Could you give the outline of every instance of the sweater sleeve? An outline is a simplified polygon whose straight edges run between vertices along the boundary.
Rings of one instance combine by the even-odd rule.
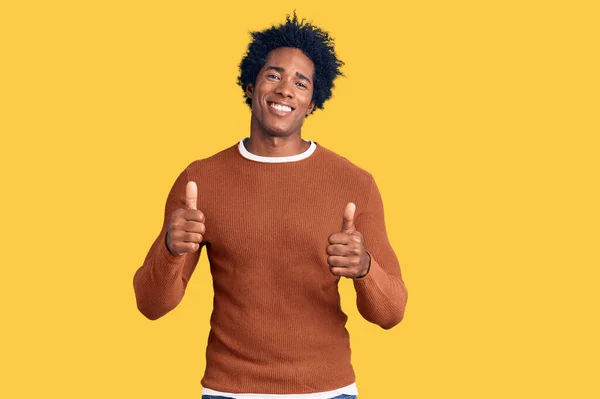
[[[407,290],[403,281],[399,263],[394,251],[388,239],[385,224],[382,198],[374,180],[372,179],[370,196],[364,211],[358,215],[355,221],[356,228],[364,237],[365,249],[370,256],[371,260],[369,271],[366,275],[360,278],[353,279],[354,286],[357,294],[357,307],[361,315],[367,320],[380,326],[385,329],[389,329],[395,326],[403,319],[407,298]]]
[[[197,264],[204,242],[196,252],[179,256],[172,254],[166,246],[166,235],[171,215],[174,210],[185,206],[185,187],[189,179],[186,168],[179,176],[170,190],[166,203],[164,219],[162,228],[158,236],[152,245],[142,265],[134,274],[133,283],[137,306],[140,312],[149,319],[156,320],[175,308],[183,298],[187,284]]]

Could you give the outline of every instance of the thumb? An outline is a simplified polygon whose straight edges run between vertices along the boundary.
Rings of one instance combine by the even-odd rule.
[[[355,203],[347,203],[344,213],[343,218],[342,233],[352,234],[355,230],[354,223],[354,218],[356,207]]]
[[[186,207],[190,209],[197,209],[197,203],[198,191],[196,183],[193,181],[189,181],[186,186],[186,195],[185,193],[186,201]]]

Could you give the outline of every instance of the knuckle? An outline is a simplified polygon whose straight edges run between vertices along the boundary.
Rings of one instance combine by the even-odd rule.
[[[179,242],[171,242],[171,248],[173,252],[178,254],[179,253],[181,252],[181,248],[179,244]]]

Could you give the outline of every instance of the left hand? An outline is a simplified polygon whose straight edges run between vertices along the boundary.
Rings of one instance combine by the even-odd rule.
[[[364,247],[364,242],[363,235],[355,229],[354,222],[354,216],[357,206],[353,203],[348,203],[344,211],[342,228],[341,232],[332,233],[329,237],[329,244],[326,249],[328,255],[327,260],[330,270],[333,275],[351,278],[357,278],[362,277],[368,273],[370,265],[370,257]]]

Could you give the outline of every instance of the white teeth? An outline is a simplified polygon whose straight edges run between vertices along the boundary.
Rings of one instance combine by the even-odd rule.
[[[290,112],[292,111],[291,107],[283,105],[272,103],[271,102],[270,106],[276,109],[281,111]]]

